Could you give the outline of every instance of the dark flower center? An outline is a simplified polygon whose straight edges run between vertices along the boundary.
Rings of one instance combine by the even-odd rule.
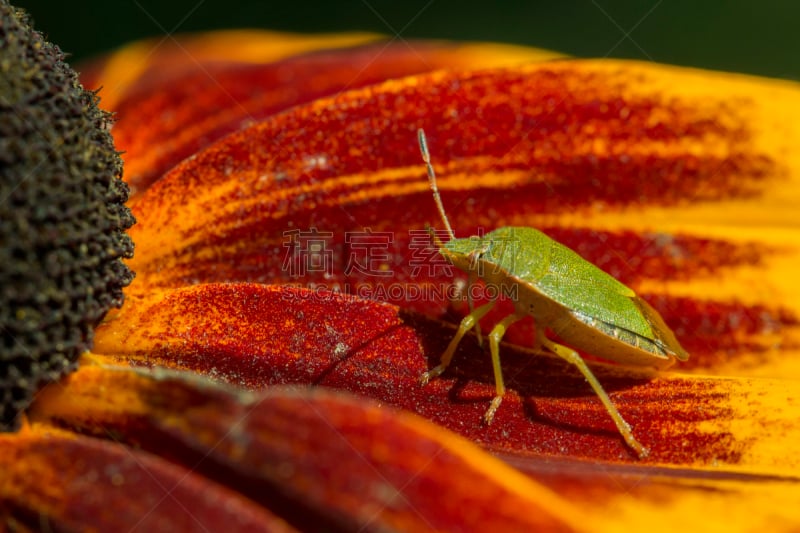
[[[121,259],[133,257],[133,244],[125,231],[136,222],[125,204],[129,191],[122,179],[122,162],[108,130],[112,117],[97,107],[99,97],[83,88],[58,47],[45,41],[41,34],[33,30],[27,14],[0,0],[0,299],[0,431],[18,428],[20,411],[28,406],[38,388],[72,370],[81,354],[92,347],[93,329],[111,307],[122,305],[124,289],[134,276]]]

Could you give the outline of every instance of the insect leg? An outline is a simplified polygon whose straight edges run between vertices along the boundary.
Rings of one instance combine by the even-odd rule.
[[[556,343],[545,337],[543,333],[538,333],[539,341],[547,348],[560,357],[576,366],[583,375],[604,405],[607,411],[615,423],[620,433],[628,445],[642,458],[648,455],[649,451],[637,441],[633,434],[630,426],[624,419],[617,409],[600,383],[577,352],[563,345]]]
[[[470,270],[468,277],[467,294],[468,298],[468,302],[470,314],[474,312],[474,302],[472,297],[473,291],[473,287],[476,283],[478,274],[477,270]],[[474,327],[476,334],[479,346],[482,347],[482,335],[479,321],[476,320]]]
[[[484,316],[489,312],[496,302],[492,301],[479,307],[463,318],[456,333],[445,351],[441,357],[440,364],[428,371],[422,374],[420,378],[420,383],[424,385],[434,378],[442,374],[451,361],[458,344],[465,334]]]
[[[505,387],[500,363],[499,350],[499,343],[509,326],[528,315],[521,313],[516,313],[507,316],[495,325],[488,336],[495,380],[496,386],[496,394],[484,416],[484,420],[487,425],[491,423],[497,410],[501,404],[505,391]]]

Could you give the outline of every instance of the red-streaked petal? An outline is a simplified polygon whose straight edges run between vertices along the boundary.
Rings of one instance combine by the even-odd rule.
[[[790,155],[799,138],[800,92],[794,84],[619,61],[567,61],[475,72],[442,72],[399,79],[296,107],[230,136],[173,169],[141,197],[134,208],[140,223],[131,231],[138,245],[132,265],[139,275],[132,291],[207,282],[237,281],[318,283],[384,299],[437,316],[449,308],[457,318],[464,306],[451,305],[446,296],[411,298],[414,289],[446,287],[453,279],[441,272],[428,276],[414,274],[412,235],[437,219],[416,144],[416,128],[425,126],[444,197],[458,236],[506,225],[537,226],[627,283],[653,303],[693,355],[686,367],[708,372],[798,376],[800,287],[789,271],[800,259],[793,205],[800,200],[800,163]],[[314,229],[327,235],[327,269],[293,276],[292,233]],[[347,272],[357,254],[347,235],[368,230],[390,234],[379,272]],[[530,344],[530,331],[515,326],[506,340]],[[376,294],[373,287],[398,289]]]
[[[82,83],[88,87],[103,87],[104,106],[112,111],[123,97],[150,87],[168,87],[174,76],[178,77],[185,73],[209,65],[234,62],[257,64],[279,60],[299,54],[334,48],[355,46],[383,39],[382,35],[367,33],[332,34],[309,35],[260,30],[223,30],[219,31],[178,35],[171,38],[151,38],[133,42],[108,55],[102,56],[84,64],[80,69]]]
[[[503,531],[578,530],[580,511],[548,490],[498,461],[468,442],[420,418],[367,401],[325,390],[275,388],[257,397],[162,371],[151,376],[123,368],[113,370],[87,365],[64,381],[63,387],[50,387],[38,399],[31,416],[107,438],[109,434],[118,439],[148,449],[246,495],[302,529],[386,531],[476,531],[496,528]]]
[[[497,66],[558,57],[555,53],[520,47],[484,44],[480,45],[433,42],[404,42],[384,41],[353,47],[362,37],[331,36],[328,40],[294,37],[294,47],[280,40],[287,36],[264,34],[257,45],[250,39],[250,50],[258,49],[261,53],[235,51],[223,59],[213,47],[219,37],[215,35],[195,38],[169,52],[158,49],[158,53],[140,59],[142,73],[118,89],[103,90],[103,103],[115,112],[118,121],[113,130],[117,147],[125,152],[125,177],[135,196],[173,166],[225,135],[287,108],[347,90],[403,76],[444,68],[452,69]],[[107,61],[112,66],[121,57],[127,65],[140,60],[129,56],[144,53],[153,43],[146,42],[133,45],[109,57]],[[105,77],[112,85],[121,81],[116,68],[109,66],[105,74],[85,78],[84,83],[92,87],[102,84]],[[228,46],[234,47],[239,39],[234,39]],[[271,38],[275,51],[268,49]]]
[[[282,520],[238,494],[194,473],[189,469],[177,466],[151,454],[111,441],[101,441],[46,427],[34,426],[18,434],[0,435],[0,524],[14,531],[18,528],[39,531],[129,531],[166,532],[195,530],[216,531],[295,531]],[[104,429],[95,425],[96,430],[102,433]]]
[[[575,369],[554,357],[503,345],[502,360],[509,392],[492,426],[482,425],[482,416],[495,392],[489,359],[471,338],[464,340],[448,373],[423,387],[419,383],[420,375],[435,363],[455,331],[452,327],[392,305],[286,287],[245,284],[207,284],[131,297],[117,317],[98,329],[95,351],[140,365],[156,364],[187,369],[251,388],[290,383],[340,388],[412,410],[490,449],[528,456],[561,455],[618,461],[638,461],[624,443],[599,401]],[[777,472],[787,460],[774,442],[791,441],[798,432],[797,392],[793,381],[701,378],[624,372],[605,365],[594,370],[643,444],[652,450],[649,461],[683,465],[726,465],[758,472]]]

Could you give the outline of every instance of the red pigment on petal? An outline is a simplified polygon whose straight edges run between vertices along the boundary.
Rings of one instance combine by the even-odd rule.
[[[421,374],[437,363],[456,328],[386,304],[368,302],[333,294],[323,295],[295,288],[222,284],[191,287],[169,292],[160,300],[131,298],[117,319],[97,329],[95,352],[124,358],[136,364],[157,364],[188,369],[254,389],[274,384],[305,383],[347,390],[412,410],[490,448],[526,453],[565,454],[615,460],[631,457],[610,418],[579,372],[563,360],[505,344],[502,350],[503,371],[510,390],[493,425],[486,428],[481,419],[494,393],[494,381],[488,356],[470,335],[462,341],[445,376],[423,387],[418,383]],[[678,417],[723,417],[726,402],[711,395],[726,394],[724,384],[702,379],[659,379],[647,372],[632,373],[609,366],[597,366],[596,375],[647,447],[661,445],[647,438],[649,428],[659,428]],[[722,434],[718,441],[706,442],[704,450],[683,449],[685,463],[701,453],[733,459],[736,451]],[[711,402],[702,413],[677,400],[684,393],[698,402]],[[712,386],[707,392],[691,387]]]
[[[723,363],[732,363],[740,360],[748,366],[756,366],[761,363],[778,348],[789,350],[799,348],[797,336],[791,332],[800,324],[800,318],[791,310],[779,307],[772,308],[762,305],[746,305],[742,303],[705,301],[691,298],[679,298],[660,295],[647,298],[650,303],[670,317],[670,325],[684,347],[693,356],[686,362],[680,364],[683,369],[711,369]]]
[[[359,184],[340,184],[339,191],[351,194],[376,186],[367,178],[376,172],[413,166],[406,180],[419,181],[420,160],[414,140],[416,128],[424,125],[445,186],[453,188],[446,175],[465,173],[466,179],[459,188],[470,187],[469,176],[518,170],[526,175],[515,180],[515,195],[538,200],[527,208],[537,213],[561,211],[570,206],[599,201],[612,205],[635,203],[665,204],[754,193],[756,184],[775,168],[766,155],[752,152],[748,131],[743,123],[730,127],[712,120],[723,110],[719,102],[660,101],[656,94],[630,94],[624,119],[596,111],[629,89],[630,75],[591,72],[590,65],[573,62],[479,73],[437,74],[397,81],[342,94],[330,100],[321,99],[238,132],[174,170],[148,196],[151,202],[177,188],[188,194],[251,169],[268,176],[285,176],[270,187],[273,194],[286,187],[305,186],[304,199],[294,207],[299,211],[341,202],[335,181],[336,177],[366,175]],[[710,143],[712,139],[726,146],[728,155],[723,160],[711,153],[696,155],[686,150],[693,143]],[[249,195],[256,183],[244,181],[240,194]],[[728,110],[726,125],[736,122],[735,110]],[[324,164],[308,165],[309,157],[323,158]],[[269,210],[271,203],[267,197],[259,208]],[[664,117],[653,126],[653,115]],[[608,143],[598,147],[598,138]],[[558,193],[569,188],[570,195]]]
[[[284,518],[300,530],[352,531],[362,529],[381,531],[463,530],[476,531],[494,527],[510,531],[559,531],[574,523],[575,511],[548,490],[514,472],[474,446],[416,417],[365,399],[322,388],[279,387],[254,396],[173,374],[146,375],[123,369],[82,368],[67,381],[65,391],[51,391],[39,402],[51,405],[42,413],[55,423],[105,438],[112,434],[116,440],[151,450],[208,478],[236,490]],[[130,402],[119,405],[107,391],[120,391]]]
[[[237,493],[208,480],[187,469],[140,450],[128,448],[117,442],[103,441],[39,428],[36,433],[0,436],[3,453],[0,459],[3,475],[0,485],[0,524],[22,523],[34,530],[74,530],[117,531],[139,529],[144,531],[209,530],[242,531],[294,531],[284,521]]]
[[[142,191],[177,163],[228,134],[285,109],[345,90],[349,90],[389,79],[434,70],[445,66],[446,52],[457,47],[415,42],[413,50],[405,44],[378,43],[341,50],[315,52],[272,63],[252,64],[209,63],[170,79],[169,86],[142,84],[127,93],[115,110],[119,120],[114,130],[116,144],[126,152],[126,180],[135,191]]]
[[[282,271],[286,229],[333,231],[333,245],[343,242],[347,231],[392,231],[397,239],[437,221],[415,142],[415,127],[426,126],[449,213],[460,235],[480,226],[488,228],[510,225],[536,226],[542,215],[588,210],[599,202],[609,207],[659,205],[755,194],[767,174],[779,175],[768,157],[753,150],[747,128],[720,102],[660,101],[657,94],[630,95],[622,120],[611,120],[608,115],[620,106],[597,102],[615,101],[631,81],[627,75],[592,72],[589,64],[570,63],[459,75],[443,73],[394,81],[300,106],[233,135],[178,166],[142,196],[134,209],[141,222],[133,229],[138,245],[133,266],[150,286],[171,286],[213,280],[275,281]],[[642,266],[659,279],[755,260],[747,248],[730,255],[723,243],[698,262],[686,264],[685,256],[707,244],[674,237],[663,252],[674,255]],[[616,137],[611,144],[596,135],[605,128]],[[718,146],[714,153],[695,150],[704,143]],[[724,124],[710,119],[723,111],[729,113]],[[629,246],[650,247],[648,235]],[[586,259],[609,257],[602,249]],[[586,229],[586,240],[594,243],[596,236]],[[565,106],[563,114],[548,108]],[[469,130],[483,128],[481,136]],[[158,238],[166,232],[175,238]]]
[[[629,286],[643,279],[670,280],[688,280],[693,278],[718,275],[723,268],[762,265],[768,256],[777,252],[762,244],[750,243],[735,243],[719,239],[705,238],[683,235],[640,233],[629,231],[612,232],[595,230],[588,228],[569,228],[548,227],[540,229],[555,240],[571,248],[593,264]]]

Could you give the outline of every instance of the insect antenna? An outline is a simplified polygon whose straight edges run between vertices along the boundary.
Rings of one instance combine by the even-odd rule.
[[[435,172],[430,159],[430,154],[428,150],[427,141],[424,131],[421,127],[417,132],[420,150],[422,158],[426,165],[428,177],[437,207],[450,239],[456,238],[445,212],[441,199],[437,185]]]

